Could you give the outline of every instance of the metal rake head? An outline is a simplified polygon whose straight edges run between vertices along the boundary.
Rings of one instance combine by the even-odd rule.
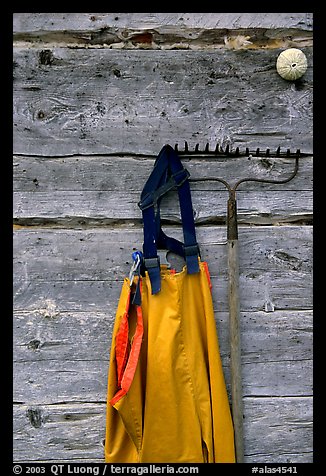
[[[297,149],[296,152],[291,152],[290,148],[285,151],[281,151],[279,146],[275,152],[271,152],[270,148],[266,148],[266,150],[262,150],[259,148],[253,151],[248,148],[241,151],[239,147],[237,147],[232,151],[228,143],[224,149],[217,143],[214,149],[211,150],[207,142],[203,150],[199,150],[199,143],[196,144],[193,150],[189,149],[187,141],[185,141],[183,149],[180,149],[177,143],[174,148],[177,153],[181,155],[212,155],[222,157],[246,157],[250,156],[254,157],[289,158],[296,158],[301,157],[309,155],[301,153],[300,149]]]

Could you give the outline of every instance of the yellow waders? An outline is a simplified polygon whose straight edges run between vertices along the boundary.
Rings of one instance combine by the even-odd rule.
[[[201,261],[193,244],[183,245],[185,258],[196,251],[180,273],[161,264],[153,275],[154,262],[145,244],[148,237],[144,233],[144,265],[137,275],[124,278],[113,331],[108,383],[105,453],[105,461],[113,463],[176,463],[235,462],[233,427],[220,357],[211,293],[211,285],[207,263]],[[173,149],[166,145],[159,156],[160,161],[177,161]],[[155,245],[170,243],[172,249],[179,249],[176,240],[171,241],[157,231]],[[169,175],[167,172],[157,185],[165,184]],[[180,196],[180,206],[186,201]],[[144,215],[144,229],[148,220]],[[156,215],[156,225],[160,221]],[[189,243],[189,233],[185,238]]]

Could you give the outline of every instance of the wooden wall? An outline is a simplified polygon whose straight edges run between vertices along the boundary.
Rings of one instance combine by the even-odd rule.
[[[312,13],[16,13],[13,18],[14,52],[14,400],[14,461],[103,461],[107,375],[111,332],[122,281],[129,271],[133,249],[142,247],[141,213],[136,203],[157,154],[165,143],[193,148],[196,144],[246,149],[299,149],[309,155],[301,159],[297,177],[285,185],[242,184],[238,192],[241,321],[244,407],[245,462],[312,462],[312,32]],[[229,392],[229,364],[226,237],[225,223],[227,192],[218,182],[191,183],[199,245],[211,269],[214,305],[224,368]],[[247,176],[281,179],[292,174],[293,159],[186,157],[182,159],[193,177],[221,177],[231,181]],[[275,63],[279,52],[288,47],[299,47],[308,57],[308,69],[301,81],[287,82],[276,73]],[[164,201],[163,217],[170,234],[180,238],[179,212],[174,193]]]

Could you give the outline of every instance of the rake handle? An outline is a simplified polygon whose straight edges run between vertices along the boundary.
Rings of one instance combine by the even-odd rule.
[[[228,290],[229,312],[230,351],[231,381],[231,390],[232,412],[235,439],[236,459],[237,463],[243,463],[244,457],[243,426],[243,412],[242,389],[241,354],[240,323],[239,286],[239,267],[238,244],[237,213],[235,195],[235,191],[231,191],[228,202],[227,225],[228,259]]]

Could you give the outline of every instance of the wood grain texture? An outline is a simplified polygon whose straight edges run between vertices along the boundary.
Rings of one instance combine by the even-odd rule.
[[[268,462],[272,463],[281,462],[299,462],[312,463],[313,459],[311,446],[312,436],[312,413],[311,398],[293,398],[265,399],[261,398],[255,399],[244,399],[245,422],[244,422],[246,462]],[[257,418],[253,417],[257,411]],[[260,435],[264,435],[261,439]]]
[[[54,405],[14,405],[14,425],[15,461],[85,461],[104,461],[103,441],[105,436],[105,403],[98,404],[86,403],[82,405],[69,403]],[[245,421],[244,425],[246,446],[245,451],[245,462],[284,463],[312,462],[311,442],[312,438],[311,417],[311,398],[307,397],[265,398],[255,398],[249,397],[244,399]]]
[[[21,154],[51,156],[78,154],[100,154],[122,152],[158,153],[158,144],[185,142],[226,146],[271,149],[282,147],[312,153],[312,52],[310,48],[303,49],[308,59],[308,70],[300,84],[285,81],[276,73],[275,64],[279,50],[250,50],[209,52],[193,51],[128,51],[121,55],[118,51],[102,49],[92,50],[92,61],[87,49],[54,48],[45,52],[41,49],[14,48],[14,153]],[[237,91],[234,95],[235,82]]]
[[[155,159],[150,157],[124,156],[98,156],[94,155],[62,157],[39,157],[14,155],[13,160],[13,191],[18,192],[45,192],[50,193],[54,191],[109,191],[120,192],[122,187],[126,191],[140,193],[153,168]],[[183,164],[190,173],[190,179],[211,178],[217,177],[223,178],[233,184],[238,180],[249,176],[254,178],[283,180],[291,175],[294,168],[294,159],[257,157],[224,158],[212,157],[195,158],[180,156]],[[263,191],[269,190],[273,192],[298,191],[312,191],[313,182],[313,157],[301,157],[299,161],[299,169],[296,178],[285,184],[263,184],[256,182],[243,183],[239,190],[252,191]],[[225,190],[225,186],[220,182],[191,182],[191,191],[212,191]],[[160,152],[160,146],[157,147],[156,154]],[[195,142],[189,145],[194,148]]]
[[[50,300],[38,301],[38,308],[20,310],[14,311],[14,331],[15,339],[13,351],[15,364],[42,361],[71,361],[107,361],[108,355],[111,345],[111,338],[116,306],[112,305],[103,306],[102,310],[73,311],[60,309]],[[312,357],[312,310],[284,310],[271,312],[259,311],[242,311],[240,316],[242,335],[242,360],[247,365],[261,363],[290,361],[297,362],[309,361]],[[221,354],[226,364],[229,357],[229,331],[228,312],[217,309],[215,313]]]
[[[155,156],[164,144],[216,146],[246,149],[300,149],[311,156],[300,159],[299,172],[293,181],[282,185],[243,183],[238,191],[239,239],[241,361],[243,377],[244,437],[245,463],[309,463],[313,461],[312,434],[312,212],[312,175],[313,13],[15,13],[13,18],[14,62],[14,156],[13,161],[14,183],[14,461],[103,462],[107,379],[112,330],[123,277],[129,273],[132,251],[142,246],[141,212],[137,206],[141,190],[153,166]],[[227,193],[219,182],[191,182],[197,234],[203,259],[208,261],[212,278],[213,301],[222,361],[230,401],[231,393],[226,228]],[[193,177],[220,177],[232,182],[248,176],[283,180],[293,171],[293,160],[264,158],[181,158]],[[302,49],[308,58],[308,71],[299,82],[286,82],[276,72],[276,59],[281,50],[293,46]],[[164,230],[170,235],[182,239],[177,196],[173,191],[162,203]],[[181,261],[168,257],[179,270]]]
[[[150,158],[128,157],[75,157],[51,158],[14,156],[14,216],[16,224],[39,224],[48,222],[75,226],[84,223],[101,225],[126,221],[140,222],[141,212],[137,205],[140,198],[141,189],[152,169],[154,160]],[[255,182],[243,183],[238,190],[238,223],[272,224],[312,219],[312,158],[301,158],[299,164],[299,170],[297,176],[287,184],[263,184]],[[183,159],[184,164],[195,179],[220,177],[228,180],[231,185],[241,178],[249,177],[266,179],[283,180],[291,175],[294,168],[293,159],[253,158],[231,159]],[[226,214],[227,191],[221,183],[213,182],[191,182],[196,224],[224,223]],[[162,200],[162,216],[164,220],[173,223],[180,223],[180,215],[176,191]]]
[[[115,307],[119,294],[115,281],[92,280],[52,281],[31,281],[23,276],[21,280],[17,280],[14,285],[15,305],[16,309],[36,309],[40,306],[46,308],[48,303],[56,309],[67,309],[73,311],[102,309],[105,305]],[[312,279],[311,275],[294,274],[276,273],[261,272],[258,276],[255,271],[249,276],[240,277],[240,299],[243,310],[254,310],[287,309],[312,309]],[[213,292],[213,299],[220,310],[225,311],[227,307],[227,280],[222,278],[212,278]]]
[[[15,307],[33,309],[41,299],[54,300],[59,309],[70,310],[103,309],[103,305],[117,302],[119,291],[117,286],[130,271],[132,249],[142,249],[143,233],[141,228],[135,227],[131,229],[127,227],[122,229],[110,228],[105,229],[79,230],[39,229],[33,230],[17,229],[14,235],[14,277]],[[242,310],[268,310],[270,306],[279,309],[310,309],[312,305],[312,227],[304,226],[258,227],[239,227],[240,284],[240,301]],[[227,261],[226,246],[218,243],[226,243],[226,232],[224,227],[199,227],[197,235],[201,248],[202,259],[208,259],[213,283],[213,297],[218,309],[227,310]],[[181,239],[181,231],[172,227],[166,229],[167,233]]]
[[[17,341],[15,352],[14,395],[14,402],[39,404],[40,402],[52,404],[66,402],[97,402],[106,400],[107,378],[112,321],[107,315],[105,320],[95,312],[88,318],[83,314],[62,313],[53,318],[54,322],[44,320],[43,325],[38,328],[36,325],[41,319],[40,315],[16,315],[15,326],[15,334]],[[244,396],[312,396],[312,345],[311,320],[308,313],[297,313],[289,312],[291,321],[307,333],[306,342],[297,338],[295,333],[289,329],[285,337],[278,337],[282,327],[281,320],[287,318],[288,314],[279,312],[275,318],[271,317],[264,331],[276,345],[278,357],[274,360],[276,352],[269,347],[265,350],[258,339],[256,343],[248,342],[250,334],[257,328],[257,334],[266,320],[259,314],[243,314],[242,331],[244,336],[242,367]],[[230,382],[228,333],[225,312],[219,318],[218,326],[220,339],[221,353],[228,391],[231,395]],[[27,335],[22,335],[21,326],[25,320],[31,327]],[[98,332],[102,328],[106,332],[97,345]],[[82,319],[89,327],[88,331],[80,330]],[[67,334],[63,337],[64,322],[71,321],[68,325]],[[288,357],[280,358],[283,348]],[[70,327],[77,322],[75,332]],[[98,344],[101,351],[94,349]],[[77,350],[80,341],[81,350]],[[292,350],[285,350],[288,345]],[[305,380],[300,377],[306,375]]]
[[[107,225],[118,223],[119,221],[140,224],[141,218],[141,212],[137,205],[141,195],[137,193],[90,191],[74,192],[54,192],[50,195],[46,192],[35,193],[31,192],[14,193],[14,202],[15,224],[31,223],[31,219],[36,224],[51,222],[63,224],[71,222],[75,226],[86,224],[92,225],[97,223]],[[312,220],[313,195],[311,191],[303,193],[299,192],[285,192],[281,194],[272,192],[261,192],[251,193],[238,191],[238,223],[249,224],[260,224],[264,225],[305,221]],[[227,192],[222,191],[209,193],[209,191],[193,193],[193,205],[196,224],[225,223]],[[162,203],[162,220],[168,223],[180,224],[180,216],[178,207],[177,194],[170,194]]]
[[[13,28],[15,46],[24,43],[31,47],[43,45],[50,47],[59,46],[97,48],[101,47],[125,49],[200,49],[233,48],[237,49],[246,48],[278,48],[312,46],[312,14],[298,14],[228,13],[151,13],[71,14],[53,14],[50,22],[47,14],[28,14],[14,14]]]
[[[294,28],[311,31],[313,18],[312,13],[60,13],[18,13],[14,13],[13,18],[13,33],[25,33],[39,31],[77,31],[94,30],[100,28],[115,27],[135,29],[172,28],[198,28],[209,29],[216,28],[227,29],[250,28],[268,28],[275,29],[279,28],[288,29]]]

